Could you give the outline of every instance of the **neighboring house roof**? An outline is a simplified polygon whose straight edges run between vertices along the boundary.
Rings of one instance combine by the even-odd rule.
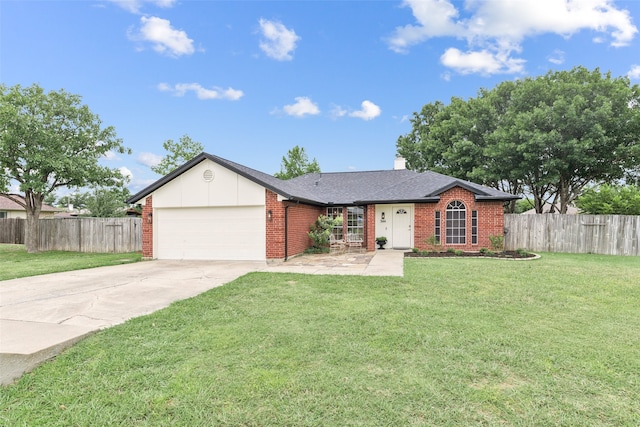
[[[357,172],[316,173],[308,174],[288,180],[282,180],[273,176],[219,157],[205,153],[201,153],[190,161],[131,197],[126,203],[135,203],[206,159],[218,164],[266,188],[291,200],[318,205],[343,205],[373,203],[412,202],[430,202],[437,201],[441,193],[457,185],[476,194],[476,200],[509,200],[520,199],[517,196],[480,185],[429,171],[421,173],[405,169]]]
[[[25,211],[24,207],[12,200],[4,196],[0,196],[0,210],[5,211],[11,210],[12,211]],[[51,206],[43,203],[41,211],[44,212],[57,212],[61,210]],[[19,199],[24,202],[24,197],[19,195],[11,194],[11,197],[14,198]]]
[[[579,209],[574,206],[569,206],[568,205],[566,214],[571,215],[575,215],[579,213]],[[551,204],[549,203],[545,203],[543,207],[543,213],[550,213],[551,209]],[[523,215],[536,214],[538,214],[537,213],[535,209],[531,209],[526,211],[522,212]],[[556,203],[555,208],[553,213],[558,214],[560,211],[560,205]]]

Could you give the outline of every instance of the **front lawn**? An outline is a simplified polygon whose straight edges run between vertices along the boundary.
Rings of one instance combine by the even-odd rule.
[[[0,389],[0,425],[94,426],[109,425],[162,426],[166,425],[275,426],[548,425],[585,426],[640,425],[640,262],[638,258],[589,255],[544,254],[540,260],[523,262],[486,259],[405,259],[405,278],[253,273],[194,298],[173,304],[169,308],[96,334],[22,378],[17,384]]]
[[[127,263],[140,261],[142,257],[140,253],[112,254],[53,251],[31,254],[27,253],[23,245],[0,244],[0,281],[22,277],[51,273]]]

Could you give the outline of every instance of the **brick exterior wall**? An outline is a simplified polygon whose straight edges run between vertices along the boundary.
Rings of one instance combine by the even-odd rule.
[[[266,259],[283,259],[285,256],[285,214],[284,203],[277,201],[277,194],[267,189],[265,191],[266,213],[267,217],[266,228]],[[268,215],[271,210],[271,219],[270,221]]]
[[[368,251],[372,251],[376,249],[376,244],[375,240],[376,236],[375,225],[376,212],[375,205],[367,205],[365,209],[365,230],[364,241],[363,245]]]
[[[288,257],[303,253],[305,249],[311,247],[313,242],[308,236],[308,232],[318,217],[326,212],[325,208],[307,205],[289,203],[288,212]]]
[[[444,249],[450,248],[468,251],[477,251],[482,248],[490,248],[489,236],[504,236],[504,214],[502,201],[484,201],[476,202],[473,193],[460,187],[454,187],[440,195],[440,201],[436,203],[415,204],[414,213],[414,246],[422,250],[433,249],[424,241],[435,233],[435,211],[440,211],[441,221],[441,242]],[[466,244],[446,244],[446,206],[455,199],[465,204],[466,210]],[[471,213],[474,209],[478,212],[478,244],[472,244],[471,235]]]
[[[293,203],[285,201],[280,202],[276,193],[267,189],[265,198],[266,202],[266,216],[271,210],[271,220],[266,222],[266,259],[282,259],[300,254],[313,245],[308,235],[310,228],[320,215],[326,214],[326,209],[322,207]],[[363,246],[369,250],[375,250],[375,205],[370,205],[366,207],[365,216],[366,225],[365,232],[365,241]],[[285,217],[288,218],[287,238],[285,243]],[[285,254],[285,244],[289,245]]]
[[[153,216],[151,216],[152,221],[149,223],[149,215],[153,215],[153,210],[152,195],[147,196],[145,202],[142,208],[142,254],[143,258],[149,259],[153,258]]]
[[[267,189],[265,192],[267,223],[266,224],[266,259],[282,259],[303,253],[305,249],[309,248],[312,243],[308,236],[310,227],[320,215],[325,212],[324,208],[287,202],[279,202],[277,194]],[[288,227],[285,227],[285,216],[288,216]],[[285,243],[285,228],[287,231],[288,235]],[[288,249],[285,254],[285,244],[288,244]],[[269,222],[268,215],[271,210],[271,219]]]

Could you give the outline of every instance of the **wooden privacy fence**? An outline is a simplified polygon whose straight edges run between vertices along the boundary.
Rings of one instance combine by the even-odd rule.
[[[0,219],[0,243],[17,244],[24,244],[24,228],[25,220],[18,218],[14,218],[12,219]]]
[[[140,251],[142,247],[142,235],[141,218],[67,218],[45,219],[39,220],[39,250],[44,251],[54,250],[101,253],[120,253]],[[19,241],[11,242],[0,240],[0,243],[24,243],[24,228]],[[5,227],[0,220],[0,237]]]
[[[512,250],[520,248],[535,251],[575,253],[585,253],[640,256],[640,216],[610,215],[575,215],[543,214],[529,215],[507,214],[505,218],[505,249]]]

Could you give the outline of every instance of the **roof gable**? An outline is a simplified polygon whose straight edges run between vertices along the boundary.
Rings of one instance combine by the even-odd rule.
[[[436,190],[429,194],[425,195],[425,197],[429,197],[438,196],[443,193],[455,187],[460,187],[477,195],[484,196],[489,195],[485,192],[471,185],[471,183],[463,181],[456,179],[442,187]]]

